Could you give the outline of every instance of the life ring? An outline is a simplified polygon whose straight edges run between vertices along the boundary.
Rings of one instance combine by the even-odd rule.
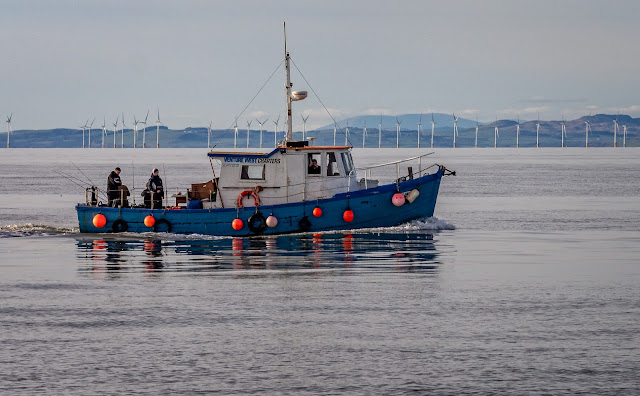
[[[237,207],[244,207],[243,205],[243,201],[244,197],[247,197],[252,196],[254,200],[254,204],[256,207],[259,206],[259,202],[260,202],[257,192],[253,190],[247,190],[245,191],[244,191],[238,196],[237,201]]]
[[[116,219],[118,220],[115,220],[112,226],[112,231],[117,233],[122,232],[126,232],[128,229],[128,224],[125,220],[121,219]]]
[[[263,232],[266,228],[266,220],[263,215],[259,212],[257,212],[250,216],[247,222],[248,227],[251,231],[255,233],[259,233]]]
[[[299,229],[302,231],[309,231],[311,227],[311,223],[306,215],[302,218],[301,218],[298,224]]]
[[[160,219],[156,221],[154,225],[154,232],[165,232],[170,233],[172,229],[172,225],[171,224],[168,220],[164,219]],[[167,229],[166,231],[159,231],[160,227],[160,225],[165,225]]]

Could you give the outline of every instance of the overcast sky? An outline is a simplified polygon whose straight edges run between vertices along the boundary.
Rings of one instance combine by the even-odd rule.
[[[336,118],[365,114],[395,114],[429,112],[453,113],[482,121],[501,118],[542,119],[576,118],[591,112],[624,113],[640,117],[640,45],[640,1],[540,1],[477,1],[387,1],[366,0],[313,1],[81,0],[0,0],[0,118],[14,112],[13,129],[75,127],[94,117],[100,126],[105,115],[109,124],[124,111],[126,125],[131,126],[134,113],[139,118],[159,108],[162,121],[172,129],[213,124],[214,128],[229,128],[283,59],[282,21],[287,21],[288,48],[294,62],[312,86],[308,85],[292,65],[294,89],[310,91],[308,100],[294,103],[294,129],[301,129],[300,112],[309,115],[308,129],[330,123],[322,102]],[[246,120],[260,118],[285,118],[284,71],[280,69],[238,121],[245,128]],[[322,103],[311,92],[312,87]]]

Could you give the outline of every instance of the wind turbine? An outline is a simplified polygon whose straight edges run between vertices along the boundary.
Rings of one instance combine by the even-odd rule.
[[[585,147],[588,148],[589,146],[588,142],[589,132],[590,128],[591,130],[590,123],[587,119],[587,121],[585,121],[586,127],[586,134]]]
[[[82,147],[85,148],[85,131],[88,127],[87,125],[89,120],[87,118],[87,120],[83,126],[80,126],[78,127],[82,129]]]
[[[397,117],[396,116],[396,120],[397,136],[397,141],[396,148],[399,148],[399,142],[400,130],[400,126],[401,122],[399,121]]]
[[[308,117],[305,117],[301,115],[301,116],[303,123],[303,131],[302,140],[305,141],[306,139],[306,123],[309,117],[309,115],[306,116]]]
[[[619,117],[616,117],[616,119],[613,121],[614,125],[614,143],[613,147],[617,147],[617,137],[618,123],[617,119]]]
[[[122,126],[121,133],[121,148],[124,148],[124,130],[125,126],[124,115],[122,112],[122,120],[121,128]]]
[[[139,122],[144,125],[143,130],[143,148],[146,148],[146,129],[147,121],[149,113],[149,110],[148,110],[146,115],[144,121]]]
[[[7,148],[10,148],[10,135],[12,131],[11,125],[12,113],[11,114],[11,115],[7,117],[6,124],[7,122]]]
[[[475,136],[475,148],[477,148],[477,142],[479,126],[478,116],[476,121]]]
[[[95,116],[89,127],[88,138],[88,147],[91,148],[91,131],[92,125],[93,125],[95,121]]]
[[[519,145],[519,137],[520,129],[519,114],[517,118],[516,134],[516,146],[518,149]]]
[[[117,118],[115,122],[113,123],[114,141],[113,148],[116,148],[116,141],[117,131],[117,127],[119,116],[117,116]]]
[[[539,112],[538,114],[538,120],[536,124],[536,147],[539,148],[539,137],[540,123]]]
[[[420,148],[420,129],[421,125],[422,113],[420,113],[420,117],[418,122],[417,125],[418,129],[417,134],[417,147]]]
[[[237,120],[236,118],[234,125],[234,148],[237,148],[238,129],[237,123]]]
[[[435,147],[434,146],[434,134],[435,124],[433,112],[432,113],[431,130],[431,148]]]
[[[137,148],[137,137],[138,127],[137,127],[139,122],[134,115],[134,124],[133,143],[133,148]]]
[[[457,124],[458,118],[453,113],[453,148],[456,148],[456,137],[458,134],[458,129]]]
[[[625,125],[623,125],[623,147],[626,147],[626,142],[627,126]]]
[[[382,125],[382,113],[380,117],[379,132],[379,148],[381,148],[381,141]]]
[[[280,116],[279,114],[278,117],[276,121],[272,121],[274,122],[274,147],[277,147],[277,132]]]
[[[334,123],[333,140],[333,146],[336,146],[336,139],[337,127],[337,123]]]
[[[208,146],[209,150],[211,148],[210,145],[211,133],[212,121],[210,121],[210,125],[208,127]]]
[[[252,120],[247,120],[247,144],[246,148],[249,148],[250,126],[251,126]]]
[[[564,142],[564,140],[566,136],[566,128],[564,116],[562,117],[561,130],[561,147],[563,148],[565,147]]]
[[[497,148],[497,139],[499,136],[499,132],[497,116],[496,118],[494,138],[494,148]]]
[[[104,146],[105,136],[107,135],[106,126],[106,115],[103,119],[102,132],[102,148],[104,148]]]
[[[348,122],[347,120],[345,131],[345,144],[343,145],[347,146],[348,144],[348,139],[349,131]]]
[[[159,148],[159,126],[162,125],[163,125],[160,119],[159,111],[159,107],[157,110],[157,122],[156,120],[157,131],[156,148]]]
[[[263,148],[263,125],[267,122],[269,118],[267,117],[264,121],[256,120],[260,125],[260,148]]]
[[[362,148],[365,148],[366,139],[367,131],[366,122],[365,120],[363,127],[363,143]]]

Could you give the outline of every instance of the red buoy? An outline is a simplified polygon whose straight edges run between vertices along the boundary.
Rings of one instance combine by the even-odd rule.
[[[144,222],[145,226],[149,227],[153,227],[155,224],[155,218],[151,215],[149,215],[144,218]]]
[[[313,216],[318,217],[320,217],[322,215],[322,211],[321,208],[317,207],[316,206],[313,210]]]
[[[343,216],[343,220],[346,222],[352,222],[354,218],[354,215],[352,210],[348,209],[344,211]]]
[[[235,230],[239,230],[243,228],[243,222],[241,219],[237,218],[233,220],[232,224],[232,228]]]
[[[394,194],[392,198],[392,202],[394,206],[398,207],[404,205],[405,201],[405,197],[404,194],[397,192],[399,193]]]
[[[98,228],[101,228],[105,226],[107,221],[105,216],[101,214],[96,214],[93,218],[93,225]]]

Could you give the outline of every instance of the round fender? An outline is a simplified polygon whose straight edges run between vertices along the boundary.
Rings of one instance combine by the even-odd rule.
[[[154,228],[154,232],[165,232],[170,233],[172,229],[172,225],[171,224],[168,220],[164,219],[160,219],[155,222],[155,223],[153,227]],[[167,231],[162,231],[165,227]]]
[[[112,231],[117,233],[122,232],[126,232],[128,229],[128,224],[125,220],[121,219],[116,219],[118,220],[115,220],[112,226]]]
[[[251,231],[255,233],[259,233],[263,232],[266,228],[266,220],[263,215],[259,212],[254,213],[250,218],[249,216],[248,222],[247,220],[248,227]]]
[[[311,227],[311,223],[306,215],[302,218],[301,218],[298,224],[299,229],[302,231],[309,231]]]

